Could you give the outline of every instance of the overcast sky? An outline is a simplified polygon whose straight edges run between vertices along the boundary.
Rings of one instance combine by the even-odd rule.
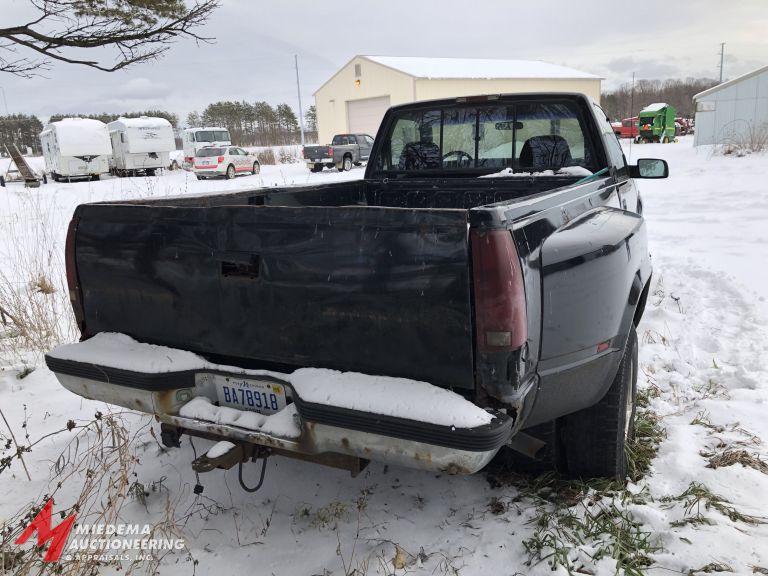
[[[0,85],[4,88],[10,112],[34,113],[43,118],[55,113],[119,112],[155,108],[176,112],[181,118],[215,100],[286,102],[297,109],[297,101],[293,55],[298,53],[304,109],[313,103],[312,93],[354,54],[504,58],[543,60],[579,69],[606,77],[604,87],[614,87],[630,80],[634,71],[638,78],[717,77],[719,42],[726,42],[725,77],[731,78],[768,63],[768,0],[650,0],[627,2],[616,0],[537,0],[533,3],[510,0],[356,0],[224,0],[202,33],[217,38],[214,44],[177,43],[164,59],[116,73],[106,73],[58,63],[44,77],[27,80],[0,73]],[[1,0],[0,27],[20,23],[29,9],[27,0]]]

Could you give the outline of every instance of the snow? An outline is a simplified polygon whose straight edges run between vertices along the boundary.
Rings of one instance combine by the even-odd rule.
[[[212,422],[218,424],[229,425],[253,431],[261,431],[267,434],[291,439],[299,437],[301,432],[296,422],[296,409],[295,404],[289,404],[279,412],[271,415],[264,415],[250,411],[245,411],[223,406],[215,406],[207,397],[195,397],[183,406],[179,412],[180,416]]]
[[[161,346],[141,343],[124,334],[100,333],[84,342],[59,346],[50,352],[51,357],[146,373],[165,373],[173,371],[196,370],[224,371],[248,375],[269,375],[288,381],[304,401],[432,423],[439,425],[471,428],[487,424],[492,420],[491,415],[454,392],[421,381],[323,369],[303,368],[288,374],[259,370],[247,370],[214,364],[193,353]],[[225,407],[215,407],[215,413],[208,413],[204,406],[206,416],[196,415],[200,402],[196,399],[183,408],[181,415],[200,418],[222,424],[243,424],[239,419],[241,411]],[[263,423],[256,417],[255,430]]]
[[[97,155],[111,155],[112,149],[106,125],[102,122],[94,119],[76,118],[66,118],[47,125],[41,134],[51,131],[56,133],[60,156]]]
[[[228,441],[220,441],[210,448],[206,453],[209,458],[214,459],[224,455],[231,450],[237,446],[233,443]]]
[[[378,376],[371,376],[349,372],[344,373],[325,369],[299,369],[287,377],[299,395],[305,401],[390,416],[462,428],[471,428],[490,423],[492,415],[455,393],[426,383],[407,379]]]
[[[531,177],[554,176],[591,176],[594,174],[589,170],[580,166],[568,166],[560,168],[556,171],[550,170],[546,170],[538,172],[514,172],[512,168],[506,168],[498,172],[478,177],[480,178],[495,178],[518,177]]]
[[[660,110],[668,106],[668,104],[664,103],[652,103],[647,106],[641,110],[641,113],[646,112],[655,112]]]
[[[598,76],[570,68],[541,61],[501,59],[408,57],[394,56],[363,56],[377,63],[403,72],[417,78],[449,79],[454,78],[464,79],[471,78],[488,79],[492,78],[507,79],[555,78],[560,79],[598,79]]]
[[[768,567],[768,525],[753,526],[731,520],[703,504],[697,510],[715,524],[670,526],[686,512],[683,503],[663,503],[660,498],[681,493],[693,480],[702,483],[744,513],[768,517],[768,475],[739,465],[710,469],[700,451],[719,450],[720,442],[768,457],[768,383],[767,288],[768,156],[721,157],[693,144],[687,135],[676,144],[632,144],[631,158],[658,157],[668,160],[671,174],[668,180],[639,180],[655,274],[646,314],[640,326],[639,387],[659,394],[650,403],[668,433],[648,476],[628,487],[633,494],[649,494],[644,503],[626,503],[626,508],[662,549],[650,555],[653,565],[640,571],[653,576],[688,573],[713,562],[725,562],[738,575],[753,574],[753,567]],[[176,505],[179,528],[196,563],[196,573],[269,574],[280,576],[351,573],[350,565],[369,575],[497,574],[566,575],[566,569],[552,570],[546,562],[528,566],[524,541],[536,531],[537,506],[518,487],[491,487],[481,473],[467,478],[437,475],[373,463],[354,479],[347,472],[278,456],[269,457],[263,489],[251,495],[238,488],[237,469],[200,474],[204,494],[192,494],[195,478],[188,466],[195,456],[187,438],[178,449],[161,449],[148,430],[160,433],[151,418],[123,412],[135,440],[131,444],[137,459],[135,480],[150,489],[144,503],[131,499],[121,512],[122,521],[153,524],[164,521],[169,503]],[[362,177],[362,171],[311,173],[301,165],[262,167],[262,174],[225,181],[199,181],[180,171],[152,178],[107,179],[100,182],[44,185],[36,191],[14,183],[0,193],[0,227],[14,218],[26,224],[43,222],[62,251],[67,223],[76,203],[141,196],[161,196],[290,184],[310,184]],[[68,420],[79,423],[115,409],[71,394],[42,364],[22,380],[18,376],[21,365],[6,362],[0,372],[0,407],[21,443],[28,432],[31,441],[65,428]],[[51,469],[74,432],[48,436],[24,455],[32,480],[28,481],[17,459],[0,473],[0,519],[8,518],[27,502],[39,503],[62,480],[55,507],[57,511],[78,501],[84,483],[78,478],[59,478]],[[34,248],[37,238],[21,228],[17,235],[0,228],[0,267],[8,270],[7,254],[18,246]],[[186,576],[194,572],[184,553],[166,556],[157,571],[164,576]],[[599,576],[616,576],[616,561],[607,556],[583,569]],[[257,484],[260,466],[243,466],[245,484]],[[0,458],[13,452],[3,449],[8,432],[0,420]],[[704,412],[717,430],[690,423]],[[409,566],[395,570],[396,544]],[[195,438],[198,455],[216,443]],[[505,505],[498,515],[488,510],[492,497]],[[597,543],[591,539],[579,551],[580,556]],[[99,574],[125,574],[106,566]],[[629,158],[629,142],[622,143]]]
[[[85,363],[94,363],[119,369],[149,373],[161,373],[175,371],[193,370],[205,366],[205,360],[193,353],[150,344],[140,343],[126,335],[115,333],[101,333],[83,342],[61,345],[50,351],[49,355],[54,358],[70,360]]]

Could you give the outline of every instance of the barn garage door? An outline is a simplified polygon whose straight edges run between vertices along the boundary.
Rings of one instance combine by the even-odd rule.
[[[349,130],[350,133],[365,133],[375,137],[380,123],[386,111],[390,105],[390,96],[379,97],[349,101],[347,101],[347,114]]]

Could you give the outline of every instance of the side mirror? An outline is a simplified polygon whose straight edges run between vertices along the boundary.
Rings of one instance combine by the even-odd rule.
[[[634,178],[653,179],[658,179],[667,178],[669,174],[669,170],[667,162],[661,159],[657,159],[644,158],[638,160],[636,165],[630,165],[629,167],[630,177]]]

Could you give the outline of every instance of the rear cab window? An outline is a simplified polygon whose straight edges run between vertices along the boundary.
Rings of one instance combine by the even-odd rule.
[[[515,172],[539,172],[577,166],[595,172],[598,168],[584,108],[574,101],[517,102],[459,106],[450,103],[440,108],[395,111],[379,151],[376,169],[384,175],[405,176],[428,172],[438,172],[447,175],[482,175],[509,169]]]

